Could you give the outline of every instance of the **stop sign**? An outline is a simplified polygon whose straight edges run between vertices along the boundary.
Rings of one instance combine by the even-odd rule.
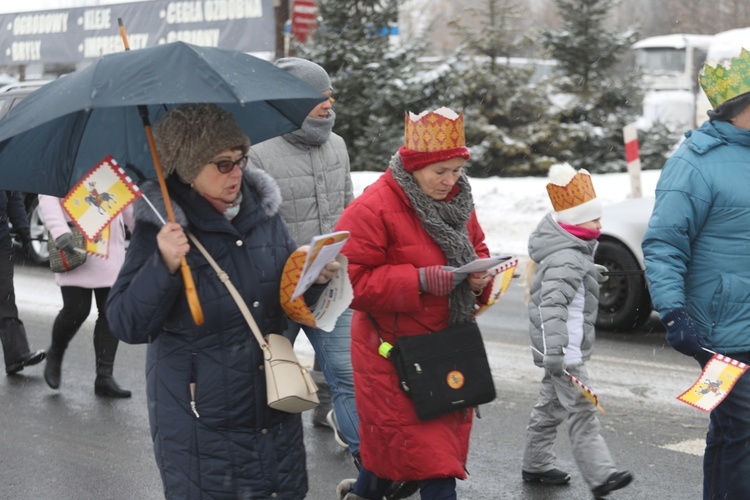
[[[291,14],[291,32],[301,43],[305,43],[308,37],[317,26],[317,4],[315,0],[293,0]]]

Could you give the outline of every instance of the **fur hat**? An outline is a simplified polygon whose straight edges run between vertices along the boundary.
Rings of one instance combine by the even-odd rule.
[[[293,57],[288,57],[277,60],[274,64],[278,67],[284,70],[303,81],[320,92],[332,91],[332,84],[328,73],[320,65],[304,59]]]
[[[236,123],[231,113],[215,104],[185,104],[169,111],[154,125],[153,133],[157,152],[165,174],[169,175],[176,172],[181,181],[187,184],[192,183],[207,162],[211,160],[216,154],[226,150],[242,150],[245,155],[250,148],[250,141]]]
[[[432,112],[424,111],[418,115],[409,112],[405,116],[405,145],[398,149],[404,168],[407,172],[413,172],[421,169],[428,165],[457,157],[461,157],[468,160],[471,156],[469,151],[466,147],[463,120],[463,113],[458,114],[446,107],[442,107]]]
[[[549,171],[549,182],[546,187],[557,217],[557,221],[564,224],[577,225],[598,219],[602,216],[602,209],[601,202],[596,196],[590,174],[584,168],[577,171],[568,163],[554,164]]]

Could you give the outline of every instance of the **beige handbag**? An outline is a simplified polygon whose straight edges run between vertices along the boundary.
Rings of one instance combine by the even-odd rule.
[[[308,370],[300,364],[294,352],[291,342],[284,336],[277,334],[268,334],[264,340],[253,317],[239,293],[230,280],[228,276],[219,266],[193,234],[188,233],[189,237],[215,270],[219,278],[225,285],[236,302],[251,329],[263,352],[266,382],[268,406],[274,409],[291,413],[299,413],[316,407],[319,403],[317,395],[317,387]]]

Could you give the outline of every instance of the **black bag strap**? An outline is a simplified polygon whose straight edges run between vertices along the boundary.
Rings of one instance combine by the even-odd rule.
[[[389,342],[384,341],[380,333],[380,329],[377,322],[372,314],[368,312],[367,315],[373,325],[375,330],[378,335],[380,342],[378,349],[378,353],[383,357],[390,360],[391,351],[394,349],[395,345]]]

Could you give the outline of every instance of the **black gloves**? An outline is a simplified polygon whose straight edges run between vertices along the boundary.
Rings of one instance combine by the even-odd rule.
[[[661,320],[665,326],[667,331],[666,337],[669,345],[679,352],[695,358],[703,367],[712,356],[712,353],[705,351],[704,347],[710,349],[710,345],[707,340],[700,332],[697,325],[688,314],[685,308],[678,308],[668,312]]]
[[[76,247],[74,241],[72,234],[68,232],[63,234],[57,238],[56,237],[55,243],[59,250],[71,253],[75,252]]]
[[[23,245],[23,246],[27,246],[31,241],[30,229],[27,227],[23,227],[25,228],[21,228],[17,229],[17,233],[19,238]]]

